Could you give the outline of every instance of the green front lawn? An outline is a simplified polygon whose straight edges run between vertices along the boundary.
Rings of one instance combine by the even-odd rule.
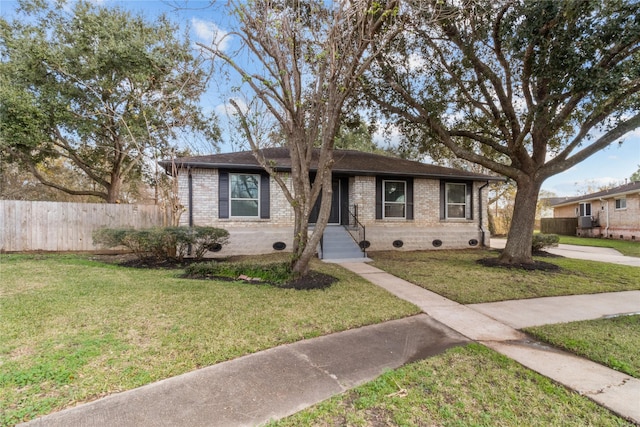
[[[524,330],[539,339],[560,348],[564,349],[640,379],[640,315],[631,315],[611,318],[541,326],[527,328]]]
[[[476,344],[471,344],[390,372],[369,383],[328,400],[271,425],[275,427],[294,426],[365,426],[386,425],[421,426],[508,426],[541,425],[609,426],[632,425],[586,398],[575,393],[491,350]],[[479,302],[519,298],[638,289],[640,285],[638,269],[560,258],[546,258],[542,260],[562,266],[560,272],[528,272],[479,266],[476,262],[478,258],[496,256],[496,252],[480,251],[390,252],[370,254],[378,267],[460,302]],[[591,352],[581,354],[600,362],[596,354],[606,354],[611,367],[634,373],[638,364],[636,353],[640,346],[638,316],[590,322],[580,322],[565,331],[557,325],[528,330],[552,343],[578,342]],[[571,351],[579,352],[570,346],[565,347]]]
[[[599,238],[586,238],[574,236],[560,236],[560,244],[568,244],[582,246],[588,246],[612,248],[617,250],[627,256],[640,257],[640,241],[622,240]]]
[[[417,362],[385,374],[372,382],[346,392],[285,419],[272,423],[271,427],[306,426],[512,426],[628,426],[632,425],[586,398],[569,390],[501,355],[478,344],[472,344],[452,349],[441,355]]]
[[[43,256],[0,255],[0,425],[10,425],[70,406],[280,344],[418,313],[418,309],[335,265],[316,262],[313,267],[340,280],[326,290],[299,291],[233,282],[188,280],[180,278],[181,271],[132,269],[99,262],[83,256]],[[481,346],[469,345],[388,373],[375,381],[337,397],[278,425],[629,425],[588,400]],[[377,266],[461,302],[478,302],[526,297],[640,289],[640,269],[559,258],[543,258],[562,267],[560,272],[524,272],[484,267],[475,262],[481,257],[496,256],[494,251],[397,252],[373,253]],[[558,340],[558,345],[580,336],[589,342],[582,347],[601,348],[620,366],[630,366],[637,371],[637,360],[623,355],[638,347],[638,336],[620,331],[618,321],[604,324],[602,332],[591,333],[583,323],[563,336],[556,330],[543,331],[547,341]],[[614,354],[612,342],[622,343],[620,353]],[[638,333],[637,322],[630,325]]]
[[[181,279],[181,271],[132,269],[98,262],[82,256],[0,255],[0,425],[10,425],[80,403],[285,343],[419,313],[417,308],[335,265],[316,262],[313,267],[340,280],[325,290],[298,291],[244,283]]]
[[[598,293],[640,289],[640,268],[634,267],[556,257],[535,258],[559,266],[561,271],[527,271],[483,266],[477,263],[478,259],[497,256],[497,252],[486,250],[443,251],[419,251],[411,252],[395,251],[373,252],[368,255],[374,259],[374,266],[460,303],[467,304],[551,296]]]

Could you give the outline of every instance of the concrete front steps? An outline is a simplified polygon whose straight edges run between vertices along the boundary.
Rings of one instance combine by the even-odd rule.
[[[346,229],[342,226],[336,225],[329,225],[324,229],[322,251],[319,251],[320,257],[326,262],[332,262],[348,260],[355,261],[371,261],[365,255]]]

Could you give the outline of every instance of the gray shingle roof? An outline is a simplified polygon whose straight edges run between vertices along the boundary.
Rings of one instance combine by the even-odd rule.
[[[335,174],[358,175],[385,175],[461,179],[482,181],[491,180],[502,180],[502,178],[434,165],[387,156],[350,150],[334,150],[334,163],[333,170]],[[178,158],[174,161],[178,167],[206,168],[248,170],[260,170],[261,168],[251,151],[238,152]],[[275,169],[281,171],[290,171],[291,163],[288,148],[268,148],[263,150],[266,158],[275,165]],[[316,149],[313,157],[311,170],[315,170],[319,153]],[[159,163],[167,170],[170,166],[172,161],[163,161]]]
[[[601,198],[609,198],[618,195],[623,195],[636,192],[640,192],[640,181],[634,181],[614,188],[580,196],[565,199],[552,205],[553,207],[567,205],[583,201],[597,200]]]

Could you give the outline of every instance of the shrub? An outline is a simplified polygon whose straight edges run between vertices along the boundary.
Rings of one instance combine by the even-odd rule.
[[[226,230],[210,227],[157,227],[153,228],[137,230],[131,229],[109,229],[105,228],[97,230],[93,233],[93,242],[98,245],[111,248],[124,245],[140,258],[149,257],[155,257],[159,259],[170,259],[183,260],[191,246],[195,259],[202,259],[207,250],[211,250],[215,246],[219,247],[227,243],[229,234]]]
[[[293,277],[290,264],[289,262],[282,262],[261,264],[255,263],[207,262],[194,264],[187,266],[185,270],[185,276],[193,278],[202,278],[221,277],[235,279],[242,275],[252,278],[259,278],[261,281],[276,285],[284,285],[291,281]]]
[[[124,246],[123,240],[126,234],[134,230],[132,229],[118,229],[100,228],[102,229],[95,230],[92,235],[94,244],[109,248],[120,246]]]
[[[150,253],[154,253],[152,240],[153,238],[151,230],[131,230],[124,234],[121,244],[128,248],[141,259]]]
[[[532,244],[532,251],[539,251],[546,247],[558,246],[559,240],[559,236],[555,234],[534,234]]]
[[[189,227],[166,227],[168,228],[154,229],[158,234],[156,242],[156,247],[158,252],[157,256],[159,257],[166,256],[173,259],[182,260],[187,253],[190,245],[193,244],[193,233]]]
[[[192,229],[194,234],[193,239],[194,246],[193,249],[194,257],[197,259],[202,259],[206,251],[216,251],[217,247],[221,247],[228,243],[229,238],[229,234],[227,230],[211,227],[193,227]]]

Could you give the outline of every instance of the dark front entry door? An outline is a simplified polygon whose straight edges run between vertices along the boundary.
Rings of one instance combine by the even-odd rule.
[[[332,191],[333,189],[332,197],[331,210],[328,222],[330,224],[341,224],[341,190],[340,179],[333,179],[332,182]],[[311,212],[309,223],[316,223],[318,218],[320,208],[321,198],[321,194]]]

